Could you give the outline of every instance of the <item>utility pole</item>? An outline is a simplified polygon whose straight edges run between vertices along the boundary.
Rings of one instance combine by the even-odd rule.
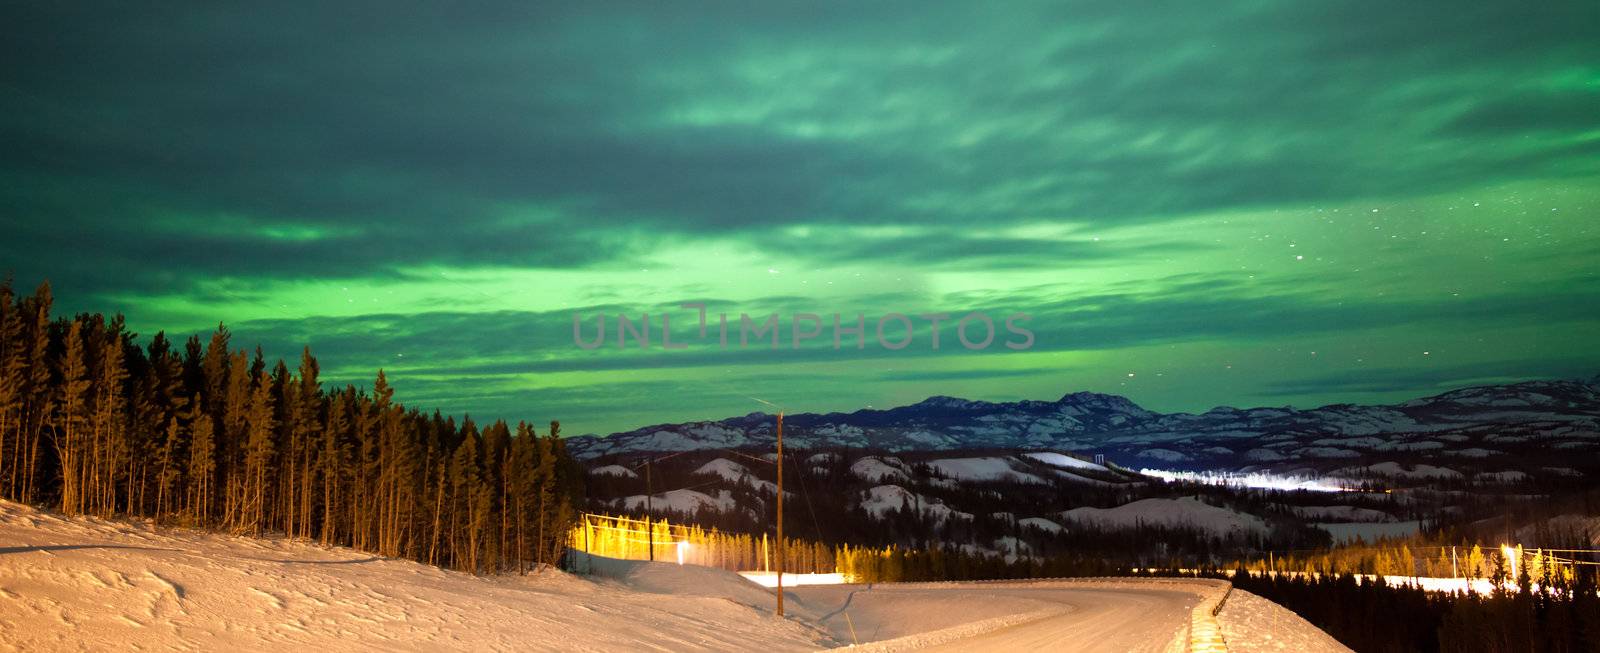
[[[784,613],[784,602],[782,581],[785,550],[783,508],[784,501],[783,478],[784,465],[782,432],[784,409],[768,401],[754,397],[748,397],[753,400],[777,409],[776,436],[777,471],[776,480],[777,490],[776,523],[776,589],[777,593],[776,608],[776,615],[782,617]]]
[[[654,561],[654,532],[652,498],[653,498],[653,486],[651,480],[651,461],[647,459],[645,464],[647,481],[646,510],[647,514],[645,519],[645,523],[648,533],[648,545],[649,549],[648,558],[650,561]]]
[[[785,547],[783,528],[784,524],[783,511],[784,498],[783,481],[783,473],[784,465],[782,432],[783,418],[783,411],[779,410],[777,417],[776,443],[777,457],[777,518],[776,532],[777,548],[776,585],[777,591],[776,614],[780,617],[784,616],[783,576]]]

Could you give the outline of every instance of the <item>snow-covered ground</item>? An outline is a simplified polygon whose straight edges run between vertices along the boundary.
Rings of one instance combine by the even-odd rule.
[[[615,476],[627,478],[638,478],[638,474],[632,470],[620,465],[613,464],[599,467],[589,470],[589,474],[597,476]]]
[[[1229,651],[1235,653],[1274,652],[1281,651],[1301,653],[1345,652],[1351,650],[1291,611],[1254,594],[1236,589],[1231,593],[1218,616]]]
[[[868,456],[853,462],[850,469],[853,475],[868,481],[880,483],[902,481],[908,481],[911,477],[901,461],[895,458],[882,459],[872,456]]]
[[[634,511],[642,511],[648,505],[651,510],[657,512],[671,512],[691,515],[702,509],[723,512],[731,512],[739,509],[738,503],[727,490],[720,490],[715,497],[695,490],[677,489],[647,497],[643,495],[633,495],[616,500],[623,510]]]
[[[954,510],[936,498],[924,497],[899,486],[893,485],[883,485],[869,489],[860,501],[860,506],[869,513],[880,518],[895,510],[905,510],[922,513],[941,523],[951,518],[969,520],[973,518],[973,514]]]
[[[772,592],[736,574],[712,568],[582,557],[576,562],[590,578],[550,570],[526,576],[479,577],[345,549],[277,539],[258,539],[87,518],[70,518],[0,501],[0,650],[331,650],[731,650],[796,651],[872,642],[866,650],[942,649],[967,651],[1054,650],[1183,650],[1191,609],[1217,589],[1209,581],[1137,579],[802,586],[786,592],[789,617],[774,617]],[[1232,606],[1244,628],[1228,638],[1234,650],[1340,650],[1331,648],[1270,648],[1278,642],[1316,642],[1321,633],[1300,620],[1257,617],[1277,607],[1263,601]]]
[[[777,487],[775,483],[757,478],[749,469],[740,464],[724,458],[717,458],[703,465],[693,472],[698,475],[716,476],[737,483],[744,483],[761,492],[776,495]]]
[[[932,460],[927,463],[930,467],[951,478],[964,482],[979,481],[1004,481],[1042,485],[1049,484],[1044,479],[1032,474],[1014,469],[1008,459],[1001,457],[980,457],[976,458],[960,458]]]
[[[796,608],[814,615],[838,640],[864,643],[866,651],[1012,651],[1035,650],[1107,651],[1168,651],[1180,640],[1186,651],[1189,611],[1201,598],[1197,591],[1178,584],[1155,581],[1062,581],[993,583],[926,583],[801,587],[794,592]]]
[[[1110,472],[1108,468],[1102,465],[1082,460],[1078,458],[1054,452],[1032,452],[1023,454],[1025,457],[1057,467],[1081,469],[1102,472]]]
[[[0,501],[0,650],[43,651],[77,650],[322,651],[365,650],[420,651],[455,650],[632,650],[647,646],[664,650],[813,650],[836,642],[814,626],[770,616],[771,593],[731,573],[700,567],[608,561],[597,569],[607,577],[596,582],[554,571],[524,576],[477,577],[346,549],[59,516]]]

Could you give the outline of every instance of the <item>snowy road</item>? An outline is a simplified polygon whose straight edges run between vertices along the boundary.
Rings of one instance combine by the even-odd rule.
[[[1183,630],[1189,617],[1190,608],[1200,599],[1194,593],[1166,590],[1112,589],[1039,591],[1074,609],[1062,615],[1007,627],[926,649],[933,651],[1001,651],[1063,649],[1087,652],[1110,651],[1165,651]]]
[[[807,613],[843,642],[855,641],[880,643],[874,648],[949,651],[1073,650],[1078,651],[1166,651],[1186,630],[1191,609],[1201,600],[1201,585],[1191,589],[1180,583],[1069,581],[1042,582],[810,587],[795,588],[792,593]]]

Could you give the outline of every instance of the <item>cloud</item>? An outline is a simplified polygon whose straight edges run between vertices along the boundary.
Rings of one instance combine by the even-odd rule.
[[[381,4],[130,7],[11,2],[0,10],[11,35],[0,46],[0,265],[23,280],[52,279],[65,310],[128,310],[132,322],[160,327],[237,320],[238,338],[290,357],[306,342],[325,358],[331,380],[360,382],[386,366],[436,405],[509,415],[527,407],[622,426],[617,404],[671,395],[676,410],[725,412],[742,401],[702,382],[803,384],[810,398],[844,404],[949,382],[1014,394],[1093,373],[1084,358],[1190,348],[1221,355],[1271,343],[1361,343],[1400,331],[1475,336],[1515,327],[1540,331],[1522,343],[1481,343],[1510,362],[1548,360],[1541,343],[1594,328],[1593,181],[1600,178],[1593,70],[1578,64],[1600,58],[1596,3],[1499,4],[1340,2],[1127,5],[1097,1],[1017,3],[1002,13],[963,3],[629,5],[496,3],[460,8]],[[579,351],[570,344],[570,313],[678,310],[670,297],[696,297],[746,313],[1029,312],[1038,340],[1027,362],[1003,352],[781,350]],[[1367,385],[1311,380],[1271,392],[1375,391],[1427,380],[1395,374]],[[1274,369],[1238,392],[1297,382],[1298,372]],[[812,380],[848,372],[836,385]]]
[[[668,233],[698,237],[804,224],[942,224],[944,234],[903,241],[906,256],[958,256],[974,264],[1019,265],[1009,258],[1081,257],[1074,247],[963,236],[961,226],[1045,219],[1090,222],[1169,219],[1203,211],[1422,193],[1559,172],[1592,174],[1594,94],[1582,86],[1529,97],[1509,80],[1557,85],[1574,73],[1564,62],[1597,53],[1581,19],[1594,17],[1591,3],[1560,3],[1537,13],[1420,2],[1401,11],[1376,5],[1201,8],[1180,4],[1136,14],[1096,3],[1021,6],[1002,15],[956,5],[917,9],[922,18],[874,25],[774,7],[665,12],[657,8],[485,6],[471,12],[317,7],[312,16],[214,8],[140,12],[8,7],[6,21],[26,32],[0,50],[13,65],[0,115],[8,231],[30,246],[4,248],[7,261],[87,287],[129,284],[144,292],[206,276],[289,277],[390,274],[415,264],[581,267],[641,252]],[[63,269],[75,253],[132,271],[116,281]],[[1568,136],[1531,144],[1518,139],[1529,128]],[[209,220],[239,226],[209,233],[195,226]],[[153,256],[171,265],[162,272],[138,264]]]

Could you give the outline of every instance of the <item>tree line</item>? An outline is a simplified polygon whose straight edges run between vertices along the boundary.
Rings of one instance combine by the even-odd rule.
[[[841,573],[851,582],[870,583],[1114,575],[1132,573],[1131,569],[1092,554],[1064,554],[1049,556],[1007,556],[970,547],[949,544],[926,548],[857,546],[786,537],[782,547],[769,535],[733,532],[646,516],[638,518],[585,514],[571,532],[569,548],[598,556],[618,559],[675,561],[736,571],[769,571],[777,569],[779,557],[786,573]],[[583,572],[581,563],[574,568]]]
[[[1578,567],[1596,565],[1593,554],[1516,547],[1484,549],[1481,545],[1465,542],[1456,546],[1413,544],[1402,541],[1381,541],[1375,544],[1353,544],[1330,550],[1259,556],[1240,561],[1239,566],[1254,572],[1373,575],[1378,576],[1482,579],[1500,583],[1515,582],[1517,576],[1525,573],[1534,585],[1551,585],[1561,582],[1572,582]]]
[[[585,513],[572,531],[568,548],[602,557],[630,560],[651,560],[672,561],[736,571],[775,570],[781,558],[786,573],[830,573],[835,571],[835,548],[819,541],[785,537],[783,546],[778,546],[776,538],[761,534],[731,532],[647,516],[633,518]],[[584,568],[580,565],[574,565],[581,572]]]
[[[142,348],[120,315],[81,314],[69,319],[51,317],[52,295],[47,282],[29,297],[16,294],[9,279],[0,286],[0,497],[59,509],[68,515],[127,516],[254,535],[270,532],[478,573],[528,570],[557,561],[563,550],[582,495],[583,471],[566,451],[557,421],[541,437],[529,423],[485,425],[409,409],[394,400],[394,391],[380,369],[370,390],[322,387],[318,362],[307,346],[292,373],[281,359],[269,368],[262,352],[232,348],[230,331],[220,324],[206,342],[194,335],[180,346],[158,332]]]
[[[1350,574],[1301,575],[1252,573],[1240,568],[1230,578],[1235,586],[1273,601],[1293,611],[1356,651],[1367,652],[1563,652],[1600,651],[1600,595],[1596,594],[1595,575],[1586,571],[1539,588],[1531,584],[1526,574],[1519,572],[1515,589],[1501,586],[1489,593],[1431,593],[1411,585],[1390,585],[1381,580],[1362,582]]]

